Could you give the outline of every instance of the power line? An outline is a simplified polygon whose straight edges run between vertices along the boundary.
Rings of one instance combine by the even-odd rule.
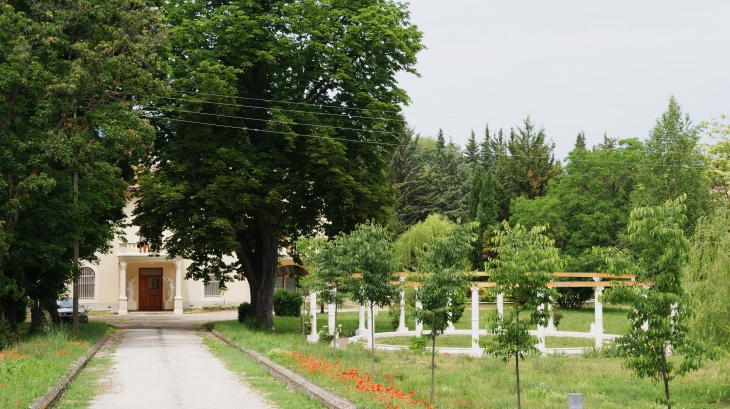
[[[192,111],[175,108],[164,107],[159,109],[173,111],[177,112],[194,114],[210,116],[233,119],[250,120],[264,122],[282,123],[283,124],[306,126],[320,127],[334,129],[373,133],[381,133],[397,135],[411,135],[411,133],[405,132],[401,132],[377,130],[373,130],[325,125],[315,124],[283,121],[272,119],[266,119],[247,117],[211,113]],[[148,106],[145,108],[158,108]]]
[[[255,129],[250,129],[246,127],[210,123],[163,117],[158,117],[142,114],[143,117],[150,119],[179,122],[210,126],[244,130],[248,131],[297,136],[318,139],[324,139],[354,143],[363,143],[375,145],[398,147],[410,147],[415,149],[432,150],[437,150],[438,148],[427,147],[415,145],[403,144],[351,139],[326,136],[299,134],[300,133],[267,130]],[[701,169],[705,166],[683,166],[659,164],[643,163],[639,162],[635,163],[631,163],[611,161],[603,161],[579,159],[575,159],[571,162],[606,164],[640,166],[686,169]],[[555,159],[547,156],[517,155],[510,154],[509,157],[516,157],[534,159]]]
[[[295,113],[300,113],[312,115],[319,115],[331,117],[336,117],[352,119],[356,118],[372,120],[380,120],[396,122],[400,122],[408,124],[408,121],[404,119],[389,118],[381,117],[373,117],[334,113],[329,113],[309,111],[290,109],[240,104],[228,103],[214,101],[194,100],[178,97],[163,97],[161,98],[177,101],[183,101],[193,103],[210,104],[214,105],[266,110]],[[421,122],[419,121],[419,123],[438,125],[461,126],[470,127],[473,131],[474,127],[468,125]],[[565,134],[576,135],[576,133],[555,131],[551,131],[550,134]],[[163,107],[158,107],[161,109],[166,109]]]
[[[337,105],[318,104],[270,99],[236,96],[210,93],[206,93],[198,91],[182,91],[172,90],[172,92],[183,94],[193,94],[226,98],[285,104],[294,105],[309,106],[317,108],[333,108],[345,110],[364,111],[413,115],[420,116],[441,117],[446,118],[476,120],[483,121],[486,123],[493,122],[510,123],[518,125],[518,123],[511,121],[493,119],[489,121],[485,121],[480,118],[421,113],[407,112],[404,108],[402,111],[382,110],[374,109],[345,107]],[[566,124],[546,123],[540,123],[545,125],[560,126],[574,126],[580,129],[587,128],[612,129],[618,130],[648,132],[646,129],[626,128],[615,128],[600,126],[582,126]],[[471,126],[469,125],[447,124],[441,125],[460,126]],[[421,123],[434,124],[438,125],[438,123],[421,122]],[[372,118],[376,120],[381,118]],[[559,132],[550,132],[553,133],[561,133]]]

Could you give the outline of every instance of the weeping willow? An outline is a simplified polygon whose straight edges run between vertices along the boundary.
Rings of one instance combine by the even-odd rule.
[[[418,261],[426,250],[427,244],[434,238],[443,236],[456,225],[445,216],[438,214],[431,214],[425,220],[414,225],[397,238],[395,245],[395,256],[400,268],[413,271],[416,269]]]
[[[694,333],[710,344],[730,350],[730,282],[730,206],[721,206],[710,216],[701,218],[693,235],[686,284],[687,291],[697,304],[695,308],[696,314],[691,325]]]

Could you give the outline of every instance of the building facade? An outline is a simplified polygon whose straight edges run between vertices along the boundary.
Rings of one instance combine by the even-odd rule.
[[[139,227],[131,225],[131,215],[135,205],[135,200],[131,200],[124,209],[127,218],[123,236],[117,237],[109,253],[97,255],[99,259],[98,264],[84,263],[79,288],[79,303],[91,311],[107,311],[121,315],[137,311],[170,311],[181,315],[185,309],[202,307],[207,304],[233,303],[238,304],[251,299],[249,286],[246,281],[229,282],[225,291],[221,290],[213,275],[207,285],[200,281],[185,279],[185,271],[191,261],[179,258],[169,259],[164,250],[158,254],[151,253],[147,247],[140,245]],[[283,259],[276,288],[295,289],[295,279],[288,277],[291,260]]]

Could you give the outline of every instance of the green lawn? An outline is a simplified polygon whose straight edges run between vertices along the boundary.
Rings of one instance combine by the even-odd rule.
[[[8,350],[0,351],[0,405],[11,406],[26,406],[46,392],[49,387],[54,386],[69,369],[79,357],[84,355],[109,329],[105,324],[89,322],[80,326],[80,333],[76,336],[69,335],[70,329],[68,325],[55,328],[51,334],[43,333],[31,334],[27,332],[27,323],[21,326],[19,344]]]
[[[571,338],[547,336],[546,341],[546,348],[579,348],[592,347],[595,341],[593,339]],[[437,337],[436,342],[436,347],[446,347],[467,348],[471,348],[471,336],[467,335],[442,335]],[[409,346],[412,337],[388,337],[386,338],[379,338],[375,341],[380,344],[399,345]],[[480,341],[484,341],[490,338],[490,336],[480,336]],[[431,345],[429,340],[427,346]]]
[[[359,345],[351,345],[338,351],[337,364],[332,364],[332,348],[319,344],[302,344],[300,334],[296,332],[297,318],[275,317],[276,332],[256,332],[247,330],[235,321],[216,323],[214,327],[240,344],[258,351],[275,361],[294,369],[330,390],[350,400],[360,408],[385,408],[389,398],[396,399],[390,402],[403,404],[392,395],[398,391],[413,401],[428,397],[430,389],[429,355],[415,355],[406,350],[393,353],[376,351],[376,370],[369,381],[363,382],[370,367],[369,352]],[[661,386],[648,380],[637,379],[623,367],[621,359],[605,358],[600,359],[572,358],[563,356],[531,357],[520,364],[524,407],[564,409],[567,405],[567,393],[584,393],[585,407],[599,409],[642,408],[659,408],[655,401],[663,392]],[[458,356],[436,356],[436,400],[434,408],[510,408],[515,407],[513,363],[506,365],[501,359]],[[710,363],[707,368],[675,380],[671,385],[675,408],[697,409],[702,408],[730,408],[730,391],[716,377],[716,372],[730,364],[727,359],[721,362]],[[387,321],[387,314],[381,313],[377,322]],[[707,401],[719,399],[724,401],[709,405]],[[378,384],[382,385],[383,392],[374,392]],[[340,314],[345,322],[351,319],[347,314]],[[395,388],[386,394],[385,387],[391,385]]]

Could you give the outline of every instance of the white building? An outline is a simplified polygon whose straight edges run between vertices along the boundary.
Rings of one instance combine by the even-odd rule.
[[[91,311],[109,311],[113,313],[124,314],[135,311],[174,311],[177,315],[189,308],[200,308],[205,304],[226,303],[239,303],[250,300],[250,290],[247,281],[228,282],[226,291],[221,291],[213,275],[209,285],[204,285],[203,281],[185,280],[185,271],[191,261],[182,259],[168,259],[164,250],[159,254],[151,254],[146,246],[139,246],[140,238],[137,226],[131,226],[131,216],[136,200],[131,200],[124,209],[129,227],[125,228],[123,237],[118,237],[113,244],[110,254],[99,254],[99,264],[84,263],[80,281],[79,302]],[[294,262],[285,259],[281,261],[281,266],[276,288],[295,289],[295,280],[288,277],[289,268]]]

